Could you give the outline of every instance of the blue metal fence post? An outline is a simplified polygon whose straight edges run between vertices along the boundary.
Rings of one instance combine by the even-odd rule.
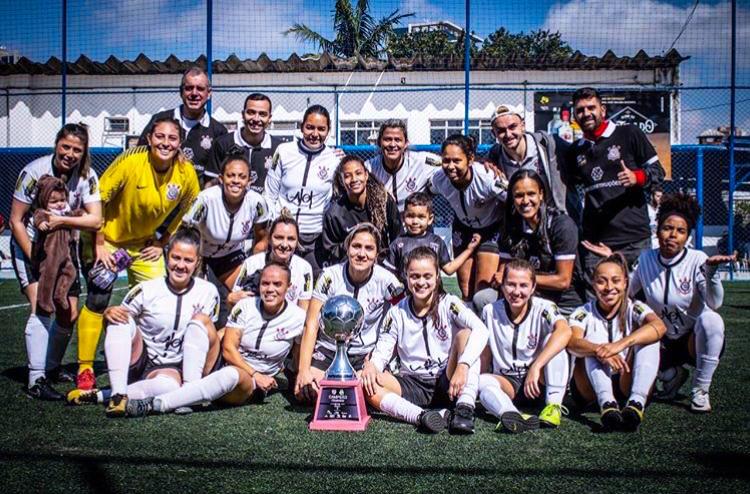
[[[696,235],[695,242],[696,249],[702,250],[703,246],[703,238],[704,216],[703,212],[704,198],[703,176],[704,170],[704,150],[702,146],[696,150],[696,197],[701,209],[701,214],[698,219],[695,230]]]
[[[731,63],[730,86],[730,124],[729,147],[729,180],[728,203],[729,215],[728,244],[729,256],[734,252],[734,206],[733,202],[736,177],[735,162],[735,148],[736,88],[736,0],[732,0],[731,17]],[[734,266],[730,266],[730,280],[734,280]]]
[[[207,33],[206,46],[207,68],[207,74],[210,85],[212,82],[212,14],[213,0],[207,0],[207,10],[206,14],[207,20]],[[210,116],[212,112],[212,102],[210,98],[206,106],[206,110]]]
[[[66,107],[67,85],[67,0],[62,0],[62,55],[61,78],[61,114],[62,126],[66,125]]]
[[[335,145],[337,148],[340,144],[340,135],[339,114],[339,110],[340,96],[336,86],[334,84],[334,100],[335,122]]]
[[[470,58],[471,54],[470,49],[471,45],[470,30],[470,0],[465,0],[465,23],[464,42],[465,46],[464,55],[465,88],[464,101],[465,106],[464,117],[464,135],[469,135],[469,111],[470,89]]]

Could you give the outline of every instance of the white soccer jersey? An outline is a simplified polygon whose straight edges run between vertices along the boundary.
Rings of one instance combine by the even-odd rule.
[[[503,204],[507,195],[501,180],[497,179],[491,171],[486,170],[484,166],[474,163],[472,167],[472,179],[468,186],[461,191],[455,187],[441,168],[432,176],[432,192],[443,195],[452,207],[458,221],[471,228],[483,228],[494,224],[501,220],[503,213]]]
[[[362,330],[358,337],[352,340],[349,346],[348,352],[353,355],[365,354],[371,351],[378,338],[385,309],[403,294],[403,287],[397,278],[389,271],[378,265],[374,265],[372,275],[363,283],[359,285],[351,281],[348,272],[348,263],[346,262],[324,268],[316,283],[312,296],[324,304],[331,297],[338,295],[350,295],[360,303],[364,312],[364,321]],[[333,352],[336,350],[336,343],[320,330],[318,336],[321,346]]]
[[[382,153],[366,161],[365,165],[372,175],[376,177],[394,197],[399,211],[403,213],[406,199],[412,193],[429,189],[432,176],[441,167],[441,158],[436,154],[406,150],[400,168],[393,174],[385,168]]]
[[[214,322],[218,319],[219,303],[219,295],[215,286],[209,282],[198,278],[193,278],[189,287],[185,292],[179,294],[174,292],[163,276],[138,284],[127,294],[122,303],[129,311],[141,335],[150,361],[158,365],[180,363],[183,357],[183,342],[187,324],[195,314],[201,313],[210,317]]]
[[[559,321],[565,321],[557,306],[552,302],[540,297],[533,296],[530,300],[528,310],[522,321],[517,324],[513,323],[510,313],[510,309],[503,298],[492,304],[485,306],[482,313],[482,319],[490,331],[489,341],[493,360],[493,373],[509,375],[517,375],[524,374],[543,349],[546,338],[553,332],[555,324]]]
[[[438,318],[440,322],[437,328],[429,314],[423,317],[416,316],[412,307],[411,297],[407,297],[389,309],[383,323],[381,332],[370,360],[379,371],[383,371],[391,359],[395,349],[400,360],[400,373],[404,375],[416,375],[422,377],[437,377],[447,365],[453,338],[459,330],[469,328],[472,332],[469,343],[458,361],[471,365],[478,358],[487,343],[488,331],[483,322],[454,295],[447,294],[443,296],[438,305]]]
[[[291,271],[291,279],[289,287],[286,294],[286,300],[292,304],[298,304],[298,300],[310,300],[312,296],[313,275],[311,266],[308,262],[296,255],[293,255],[290,261],[289,267]],[[244,260],[239,274],[232,289],[233,293],[247,288],[253,283],[253,275],[261,270],[269,263],[267,253],[258,253]]]
[[[702,251],[686,249],[673,259],[662,259],[658,249],[648,251],[642,252],[632,276],[630,290],[632,295],[643,289],[648,305],[658,314],[667,326],[666,338],[675,339],[693,330],[697,317],[706,309],[708,299],[718,300],[718,304],[709,303],[710,306],[719,307],[723,293],[720,280],[714,269],[707,269],[706,264],[707,255]]]
[[[273,375],[279,372],[283,366],[284,360],[290,352],[295,341],[299,341],[304,328],[306,312],[298,306],[287,302],[285,307],[279,315],[269,317],[261,310],[261,299],[257,297],[251,297],[242,300],[233,308],[227,321],[226,328],[238,328],[242,333],[239,350],[242,357],[253,369],[264,374]]]
[[[608,319],[599,312],[597,302],[591,301],[575,310],[569,317],[569,326],[582,328],[586,340],[598,344],[604,344],[618,341],[643,325],[647,315],[654,313],[649,306],[640,301],[628,299],[625,321],[625,328],[621,328],[618,315]],[[628,349],[624,349],[620,354],[622,358],[626,358]]]
[[[44,175],[56,176],[53,167],[53,155],[48,155],[37,159],[26,165],[19,174],[14,191],[13,198],[23,203],[32,205],[37,194],[37,184],[40,177]],[[87,204],[100,201],[98,177],[92,167],[89,171],[88,177],[84,179],[80,176],[76,167],[67,181],[67,187],[69,192],[68,203],[72,210],[82,208]]]
[[[267,175],[264,196],[275,218],[285,209],[297,220],[300,232],[304,234],[319,234],[322,230],[324,212],[332,197],[332,186],[336,169],[340,161],[332,149],[326,146],[316,153],[310,153],[303,151],[298,141],[279,144],[277,148],[271,167]]]

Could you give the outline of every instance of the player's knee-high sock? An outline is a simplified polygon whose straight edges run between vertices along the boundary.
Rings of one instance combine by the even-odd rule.
[[[200,380],[202,376],[207,354],[209,350],[209,343],[208,330],[202,322],[197,320],[191,320],[187,325],[184,340],[184,349],[182,371],[184,383],[188,383]]]
[[[129,399],[142,399],[157,396],[180,388],[180,383],[173,378],[166,375],[158,375],[153,378],[146,379],[127,385],[127,394]]]
[[[469,368],[467,380],[457,400],[457,404],[465,404],[473,408],[475,405],[478,393],[480,370],[480,362],[478,358]]]
[[[72,327],[63,327],[58,324],[57,321],[53,321],[50,331],[49,338],[46,361],[46,369],[54,369],[60,366],[72,333]]]
[[[103,326],[103,315],[92,311],[84,306],[81,311],[78,321],[78,357],[79,367],[78,372],[88,369],[92,369],[96,351]]]
[[[161,412],[169,412],[181,407],[188,406],[205,401],[213,401],[223,396],[233,390],[239,382],[239,373],[235,367],[227,366],[201,379],[185,384],[180,388],[165,394],[161,394],[154,399],[154,409]]]
[[[660,346],[659,341],[648,345],[636,347],[633,362],[633,377],[631,389],[630,400],[636,401],[645,406],[646,400],[658,373],[660,353]]]
[[[563,350],[552,358],[546,365],[544,369],[545,383],[545,398],[547,404],[554,404],[561,405],[565,394],[565,390],[568,382],[569,366],[569,358],[567,352]]]
[[[108,325],[104,341],[104,346],[112,394],[127,394],[128,387],[127,385],[128,373],[131,357],[132,345],[132,341],[135,336],[136,327],[133,320],[126,324],[112,324]],[[144,347],[141,351],[147,351]]]
[[[388,415],[414,425],[418,424],[419,417],[424,410],[420,407],[408,401],[395,393],[388,392],[381,400],[380,409]]]
[[[586,371],[593,389],[596,394],[598,403],[600,407],[605,403],[616,401],[614,395],[610,369],[602,365],[596,357],[585,357],[585,363]]]
[[[697,387],[702,389],[707,392],[711,384],[714,372],[718,366],[720,354],[724,344],[724,338],[725,328],[723,320],[720,315],[715,312],[705,310],[697,319],[695,327],[696,370],[693,382],[693,387]]]
[[[487,411],[493,415],[499,418],[506,412],[518,412],[510,397],[504,392],[496,378],[489,374],[482,374],[479,379],[479,397],[480,401]]]
[[[28,387],[31,388],[38,378],[45,376],[46,358],[49,336],[48,330],[51,325],[51,318],[47,316],[32,314],[28,318],[25,330],[25,339],[28,359],[29,375]]]

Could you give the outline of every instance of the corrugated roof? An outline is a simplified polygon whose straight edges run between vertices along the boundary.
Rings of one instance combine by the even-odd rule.
[[[438,58],[417,56],[413,58],[397,59],[390,57],[386,60],[359,57],[344,59],[325,53],[319,56],[303,58],[294,53],[285,60],[272,60],[264,53],[256,59],[240,59],[233,54],[225,60],[214,60],[213,73],[265,73],[361,71],[448,71],[463,70],[464,62],[461,56]],[[620,57],[610,50],[600,57],[587,56],[578,51],[566,57],[543,57],[532,59],[510,55],[503,57],[478,56],[473,58],[471,64],[472,70],[604,70],[610,69],[639,70],[674,68],[690,57],[682,57],[677,50],[673,49],[663,56],[650,56],[642,50],[632,57],[624,56]],[[105,62],[96,62],[83,55],[73,62],[68,62],[67,71],[69,75],[118,75],[179,74],[194,64],[206,67],[206,56],[201,56],[195,60],[181,60],[172,54],[163,61],[153,60],[141,53],[135,60],[121,61],[112,55]],[[28,74],[33,75],[60,75],[63,63],[54,56],[44,63],[37,62],[21,57],[15,64],[0,64],[0,75]]]

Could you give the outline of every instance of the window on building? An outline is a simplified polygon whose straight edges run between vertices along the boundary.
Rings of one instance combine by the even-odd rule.
[[[221,121],[220,123],[225,127],[227,131],[231,133],[232,132],[238,129],[238,125],[236,121]]]
[[[439,145],[450,135],[463,133],[463,120],[430,120],[430,143]],[[491,131],[491,122],[488,120],[469,120],[469,134],[473,136],[478,140],[477,144],[495,144],[495,139]]]
[[[105,117],[105,132],[115,134],[125,134],[129,133],[130,129],[130,122],[128,117]]]
[[[292,141],[300,126],[300,123],[296,121],[272,121],[268,129],[269,134],[280,138],[284,142]]]
[[[339,141],[341,145],[376,145],[378,131],[382,121],[370,120],[360,120],[356,121],[342,121],[340,127],[340,139]]]

